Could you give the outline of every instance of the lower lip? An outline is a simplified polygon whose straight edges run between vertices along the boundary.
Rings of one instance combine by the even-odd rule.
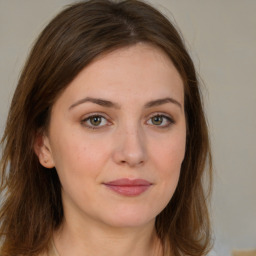
[[[121,185],[123,186],[114,185],[110,185],[106,184],[107,187],[113,191],[119,194],[126,196],[137,196],[143,193],[144,192],[149,189],[150,185],[139,185],[129,186]]]

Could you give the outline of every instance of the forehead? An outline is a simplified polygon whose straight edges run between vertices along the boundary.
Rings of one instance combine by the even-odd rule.
[[[129,99],[133,99],[136,102],[153,99],[155,97],[161,97],[172,96],[183,103],[183,83],[180,75],[171,60],[163,50],[149,44],[140,43],[131,46],[115,50],[109,53],[105,53],[98,57],[82,70],[68,86],[64,92],[64,95],[68,96],[70,101],[78,100],[79,97],[100,97],[117,101],[119,100],[125,102]]]

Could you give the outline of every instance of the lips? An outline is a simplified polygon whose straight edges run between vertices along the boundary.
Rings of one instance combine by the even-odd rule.
[[[149,189],[152,184],[148,181],[143,179],[136,179],[132,180],[128,179],[119,179],[117,180],[116,180],[105,183],[104,184],[106,187],[119,194],[126,196],[137,196]]]

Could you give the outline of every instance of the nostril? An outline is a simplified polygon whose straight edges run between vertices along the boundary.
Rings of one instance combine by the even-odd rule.
[[[144,143],[146,142],[139,137],[139,133],[129,133],[129,136],[125,136],[121,139],[119,139],[117,144],[115,148],[113,150],[113,159],[117,164],[122,165],[135,166],[140,165],[140,166],[144,164],[146,160],[146,151]]]

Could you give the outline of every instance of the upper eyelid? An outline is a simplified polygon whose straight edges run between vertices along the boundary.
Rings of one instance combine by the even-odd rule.
[[[108,120],[111,119],[108,115],[103,112],[92,112],[94,113],[90,113],[83,116],[82,119],[83,120],[87,119],[94,116],[100,116]],[[149,114],[144,118],[147,119],[151,118],[155,116],[162,116],[167,117],[173,120],[174,122],[174,120],[173,116],[165,112],[158,112],[160,111]]]
[[[82,117],[82,121],[83,120],[87,119],[91,117],[98,116],[102,117],[108,120],[110,119],[109,116],[102,112],[92,112],[94,113],[87,114]]]
[[[108,115],[103,112],[94,112],[92,113],[91,113],[84,115],[82,119],[90,118],[91,117],[95,116],[99,116],[103,117],[107,119],[111,119]],[[173,119],[173,116],[165,112],[153,112],[155,113],[148,114],[145,119],[160,115],[161,116],[165,116],[170,118]]]
[[[174,117],[171,115],[167,113],[163,112],[154,112],[156,113],[149,114],[146,119],[153,118],[151,117],[158,116],[162,116],[168,118],[169,118],[174,121]]]

